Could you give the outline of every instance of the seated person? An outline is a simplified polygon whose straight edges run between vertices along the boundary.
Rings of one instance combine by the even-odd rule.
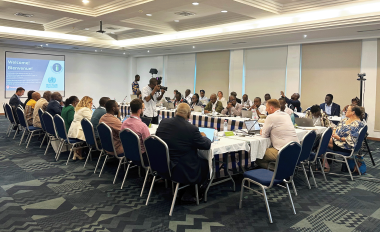
[[[224,114],[234,116],[241,116],[242,106],[242,105],[236,102],[236,100],[235,96],[231,95],[229,98],[229,101],[227,107],[224,109],[223,109],[221,113]]]
[[[141,152],[142,153],[145,165],[149,166],[149,164],[146,153],[145,147],[143,142],[146,138],[150,136],[149,128],[148,127],[141,119],[145,107],[143,101],[139,99],[135,99],[130,102],[131,114],[130,118],[127,119],[122,123],[121,130],[123,130],[127,128],[131,130],[137,134],[139,138],[140,142],[140,146]]]
[[[337,104],[332,102],[333,98],[333,95],[331,94],[327,94],[325,98],[325,103],[321,104],[320,107],[327,115],[332,116],[340,116],[340,105]]]
[[[28,91],[27,95],[27,99],[24,103],[24,106],[27,106],[25,105],[29,102],[28,101],[32,99],[32,94],[36,91],[33,90],[29,90],[31,91]]]
[[[244,94],[243,97],[242,103],[241,103],[243,107],[249,109],[253,104],[251,100],[249,99],[247,94]]]
[[[281,111],[288,113],[289,115],[293,115],[294,114],[293,110],[288,107],[287,106],[285,98],[280,98],[279,100],[281,108]]]
[[[38,113],[39,109],[43,109],[41,110],[45,112],[48,104],[50,102],[51,96],[51,92],[49,91],[45,91],[42,98],[39,99],[36,103],[33,113],[33,126],[35,127],[42,128],[41,121]]]
[[[218,91],[217,95],[218,97],[218,99],[216,100],[221,101],[226,101],[226,100],[223,96],[223,92],[222,91]]]
[[[266,110],[269,114],[266,119],[263,127],[260,133],[262,137],[266,138],[270,138],[273,147],[267,148],[263,159],[257,159],[256,163],[263,168],[267,168],[270,162],[275,162],[277,158],[279,150],[281,150],[287,143],[292,142],[299,142],[295,129],[287,113],[280,111],[280,102],[276,99],[271,99],[267,101]]]
[[[176,98],[174,102],[172,103],[174,103],[174,107],[176,107],[181,103],[188,103],[187,100],[182,98],[182,94],[179,92],[176,93]]]
[[[208,150],[211,146],[211,142],[205,135],[200,133],[199,128],[187,122],[191,114],[190,105],[182,103],[178,106],[175,117],[162,120],[155,134],[162,139],[167,145],[169,149],[170,163],[171,174],[174,180],[181,180],[181,183],[197,184],[204,183],[209,178],[209,169],[208,160],[201,158],[198,154],[198,149],[203,150]]]
[[[202,101],[209,101],[209,100],[205,95],[205,91],[204,90],[200,90],[200,98],[198,98]]]
[[[314,126],[331,127],[335,127],[335,125],[329,121],[328,116],[325,112],[322,111],[319,105],[314,105],[310,108],[311,109],[306,111],[305,118],[308,118],[313,119]]]
[[[51,99],[46,109],[47,112],[50,113],[53,118],[56,114],[61,115],[62,107],[63,106],[62,97],[60,93],[59,92],[55,92],[51,94]]]
[[[97,129],[98,124],[99,126],[99,121],[101,117],[105,114],[106,114],[106,110],[105,106],[107,101],[111,100],[110,99],[109,97],[102,97],[99,101],[99,106],[93,113],[91,118],[91,122],[93,126],[96,138],[98,138],[99,137]]]
[[[73,120],[71,124],[70,128],[68,132],[68,137],[71,138],[78,139],[84,141],[86,141],[85,137],[81,123],[82,119],[87,118],[85,119],[91,120],[92,115],[92,111],[93,99],[88,96],[84,96],[77,105],[75,109],[74,119]],[[83,159],[82,154],[82,149],[76,149],[73,158],[73,160],[79,159],[81,160]]]
[[[352,99],[351,102],[352,104],[350,105],[354,106],[358,106],[360,107],[362,112],[362,118],[361,116],[362,120],[365,116],[365,108],[361,106],[361,102],[359,98],[357,97],[356,97]],[[345,113],[347,110],[349,106],[348,104],[347,106],[345,106],[342,112],[342,113],[346,114]]]
[[[210,101],[206,106],[204,110],[205,110],[205,113],[210,113],[214,111],[212,110],[214,110],[219,113],[223,110],[223,106],[221,102],[219,101],[217,101],[217,97],[216,94],[212,94],[210,97]]]
[[[283,91],[281,91],[282,98],[283,97],[284,97],[289,108],[290,108],[296,112],[301,112],[301,104],[299,100],[300,96],[300,94],[298,93],[294,93],[291,97],[291,99],[289,99],[285,96]]]
[[[271,95],[268,93],[267,94],[266,93],[264,97],[265,101],[261,104],[265,106],[266,106],[266,102],[271,99]]]
[[[192,95],[190,89],[187,89],[185,92],[185,101],[186,99],[187,103],[190,103],[192,98],[193,94]]]
[[[241,99],[238,99],[237,97],[237,93],[233,91],[233,92],[230,93],[230,95],[234,96],[236,98],[236,102],[240,104],[241,104]]]
[[[114,100],[110,100],[105,103],[107,113],[102,116],[99,121],[99,124],[104,123],[111,128],[112,132],[114,147],[116,151],[116,154],[123,154],[124,152],[121,142],[120,138],[119,133],[121,129],[122,123],[120,120],[120,111],[118,103]],[[109,152],[111,154],[115,154],[110,152]]]
[[[65,107],[62,109],[61,116],[64,120],[65,122],[66,132],[68,133],[69,130],[72,122],[74,118],[75,112],[75,108],[77,105],[79,101],[78,97],[74,96],[72,96],[65,100]]]
[[[21,87],[19,87],[16,89],[16,93],[11,97],[9,101],[9,105],[14,109],[18,109],[17,108],[20,104],[24,109],[24,105],[21,101],[20,98],[23,94],[24,96],[25,89]]]
[[[259,115],[266,115],[267,113],[266,108],[267,107],[261,104],[261,98],[259,97],[255,97],[253,105],[248,109],[253,111],[255,110],[258,116]]]
[[[191,110],[193,111],[194,110],[194,106],[203,106],[203,103],[199,101],[199,96],[196,92],[192,97],[190,105]]]
[[[25,106],[25,114],[27,122],[28,125],[31,126],[33,125],[33,114],[36,103],[41,97],[40,93],[36,92],[33,92],[32,94],[32,98],[29,100]]]

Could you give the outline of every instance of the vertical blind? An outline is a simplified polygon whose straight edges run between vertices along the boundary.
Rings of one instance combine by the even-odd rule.
[[[217,52],[211,52],[197,53],[196,58],[196,92],[200,93],[199,90],[204,89],[208,98],[212,93],[216,93],[221,90],[224,94],[224,98],[228,99],[229,81],[229,69],[230,55],[230,51],[219,51]]]
[[[302,45],[302,74],[301,87],[302,91],[301,96],[301,105],[303,110],[315,104],[319,104],[324,103],[325,95],[331,93],[334,97],[333,101],[341,106],[341,110],[345,106],[351,103],[351,99],[357,96],[359,97],[359,83],[356,79],[361,67],[361,57],[362,43],[361,39],[356,41],[333,42]]]

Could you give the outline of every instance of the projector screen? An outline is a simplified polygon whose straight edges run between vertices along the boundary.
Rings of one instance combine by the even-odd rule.
[[[60,92],[62,96],[64,96],[65,90],[65,55],[34,54],[32,53],[10,52],[6,51],[5,56],[6,54],[5,65],[5,98],[10,98],[16,91],[17,87],[22,87],[25,89],[25,93],[22,97],[27,97],[27,91],[32,90],[40,92],[42,97],[43,92],[48,90],[54,92]]]

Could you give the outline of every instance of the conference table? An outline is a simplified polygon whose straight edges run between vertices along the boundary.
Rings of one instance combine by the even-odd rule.
[[[342,118],[337,116],[329,116],[328,119],[336,125],[340,122]],[[303,118],[305,117],[305,113],[295,112],[295,113],[298,117]]]

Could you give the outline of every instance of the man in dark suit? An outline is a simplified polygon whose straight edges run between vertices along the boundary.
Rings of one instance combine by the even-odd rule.
[[[327,94],[325,98],[325,103],[320,104],[320,107],[327,115],[332,116],[340,116],[340,105],[333,103],[333,95],[331,94]]]
[[[99,126],[99,121],[102,116],[107,113],[106,110],[105,106],[107,101],[111,99],[108,97],[102,97],[99,101],[99,105],[100,105],[93,113],[92,117],[91,118],[91,122],[93,126],[96,138],[98,138],[99,137],[97,129],[98,124]]]
[[[62,107],[63,103],[62,101],[62,97],[60,93],[59,92],[55,92],[51,94],[51,99],[45,111],[49,113],[54,117],[56,114],[61,115]]]
[[[208,150],[211,146],[211,141],[203,134],[201,134],[198,128],[188,122],[191,112],[190,106],[185,103],[181,103],[177,109],[176,117],[165,119],[161,121],[155,134],[162,139],[168,146],[171,163],[170,164],[171,172],[173,179],[185,184],[201,184],[208,180],[209,170],[208,161],[199,157],[198,154],[198,149],[203,150]]]
[[[20,98],[23,94],[24,96],[25,89],[21,87],[19,87],[16,89],[16,93],[11,97],[9,101],[9,105],[14,109],[18,109],[17,108],[20,104],[24,109],[24,106],[22,102],[21,103]]]

